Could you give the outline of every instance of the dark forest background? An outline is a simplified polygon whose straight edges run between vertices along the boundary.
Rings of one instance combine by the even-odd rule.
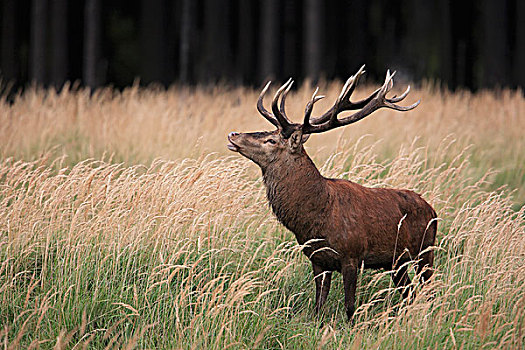
[[[291,76],[297,79],[346,78],[366,62],[369,77],[379,81],[387,68],[398,70],[398,78],[417,81],[424,79],[436,80],[451,88],[525,87],[525,0],[468,0],[464,1],[414,0],[356,0],[352,1],[288,0],[245,1],[235,0],[1,0],[1,51],[0,66],[3,83],[10,82],[20,88],[31,82],[59,87],[66,81],[79,81],[84,85],[94,87],[110,84],[120,88],[131,84],[138,78],[142,84],[157,82],[166,86],[173,83],[211,83],[219,81],[260,86],[268,78],[282,80]]]

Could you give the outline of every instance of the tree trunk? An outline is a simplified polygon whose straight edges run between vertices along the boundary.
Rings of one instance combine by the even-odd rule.
[[[351,2],[342,2],[340,12],[348,15],[348,20],[338,20],[337,34],[338,34],[337,42],[339,47],[336,66],[340,68],[340,72],[344,73],[342,78],[355,72],[364,64],[368,64],[367,59],[368,50],[367,46],[368,40],[367,21],[366,0],[358,0]]]
[[[450,13],[451,9],[449,1],[438,1],[440,19],[438,27],[436,26],[435,30],[439,31],[437,37],[440,38],[440,80],[450,88],[453,79],[452,76],[452,30],[451,15]]]
[[[204,28],[203,49],[201,52],[200,80],[204,82],[216,82],[218,79],[225,78],[231,75],[233,66],[230,36],[230,9],[231,3],[228,1],[206,0],[204,6]]]
[[[481,44],[483,48],[483,80],[482,85],[486,87],[493,87],[497,85],[505,85],[508,83],[506,70],[510,63],[507,59],[508,55],[506,41],[507,15],[506,6],[507,4],[505,0],[485,0],[483,10],[483,30],[484,36]]]
[[[255,28],[253,23],[254,3],[253,1],[239,1],[238,20],[239,29],[237,31],[238,37],[237,74],[236,79],[238,83],[244,83],[249,79],[253,79],[255,74],[255,69],[254,64],[256,56],[254,51],[256,47],[254,44],[255,40]]]
[[[15,23],[16,9],[16,0],[3,0],[2,17],[2,23],[0,29],[2,33],[1,41],[2,47],[1,46],[0,77],[8,81],[16,79],[17,73],[16,48],[15,44],[17,35]]]
[[[262,15],[260,22],[260,32],[261,38],[259,42],[260,72],[260,80],[262,81],[275,78],[278,73],[279,41],[278,35],[279,31],[279,1],[275,0],[267,0],[262,2],[262,7],[261,11]]]
[[[141,62],[141,78],[144,83],[159,82],[164,82],[164,48],[165,44],[164,31],[164,13],[163,0],[143,0],[141,11],[142,15],[141,26],[141,53],[142,57]]]
[[[476,20],[475,15],[472,10],[473,3],[469,2],[462,2],[451,5],[451,33],[452,43],[451,48],[452,50],[451,55],[453,59],[451,60],[452,70],[452,86],[459,88],[467,88],[479,87],[479,77],[474,75],[476,66],[479,66],[479,60],[483,59],[483,52],[482,45],[478,45],[481,49],[474,46],[474,38],[483,28]]]
[[[404,39],[403,52],[396,52],[396,56],[401,57],[399,64],[405,70],[400,72],[398,79],[403,79],[409,81],[419,80],[425,76],[437,75],[437,73],[439,58],[433,56],[435,47],[439,45],[437,36],[435,40],[432,36],[435,25],[434,21],[434,17],[435,10],[431,2],[424,2],[417,0],[413,0],[409,5],[409,11],[407,11],[409,17],[406,22],[408,29],[407,34]],[[435,56],[439,55],[436,51]],[[434,67],[430,65],[434,63]]]
[[[183,0],[182,4],[181,27],[181,31],[179,57],[179,78],[182,83],[188,83],[190,78],[190,58],[192,37],[194,36],[193,22],[192,18],[193,10],[193,5],[194,1],[190,0]]]
[[[51,42],[52,46],[51,59],[51,81],[58,90],[63,85],[67,77],[68,69],[68,41],[67,34],[68,30],[67,21],[68,18],[67,13],[67,0],[52,0],[51,5]]]
[[[30,80],[40,84],[46,84],[46,43],[47,31],[46,33],[47,25],[47,0],[32,0],[31,19],[30,50],[30,67],[29,74]]]
[[[304,24],[305,26],[304,31],[305,35],[304,40],[304,63],[306,76],[315,82],[319,78],[321,69],[322,47],[322,37],[323,33],[322,20],[322,2],[319,0],[306,0],[304,16],[305,20]]]
[[[89,87],[96,88],[99,84],[98,73],[99,47],[100,25],[100,0],[86,0],[85,4],[84,21],[84,53],[83,72],[84,84]]]
[[[301,32],[299,24],[299,19],[297,15],[301,8],[300,3],[296,0],[287,0],[284,4],[284,25],[282,37],[284,42],[283,49],[283,57],[282,61],[284,77],[296,77],[299,75],[300,57],[301,52],[298,44],[301,37],[299,34]]]
[[[516,3],[516,32],[514,54],[514,70],[513,75],[514,81],[514,85],[519,86],[523,89],[525,89],[525,1],[519,0]]]

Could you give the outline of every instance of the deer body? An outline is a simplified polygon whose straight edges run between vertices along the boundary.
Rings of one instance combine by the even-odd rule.
[[[304,124],[292,124],[284,113],[284,101],[290,86],[285,84],[277,93],[272,104],[273,115],[262,107],[262,92],[258,105],[259,111],[278,128],[274,132],[230,133],[228,147],[254,161],[262,170],[268,200],[275,215],[284,226],[294,233],[306,256],[312,263],[316,288],[316,311],[320,310],[326,300],[330,288],[332,271],[342,272],[345,292],[345,307],[349,319],[353,316],[358,269],[363,263],[366,268],[396,270],[392,277],[396,285],[401,288],[404,298],[410,294],[406,262],[418,258],[417,270],[426,281],[430,278],[433,263],[433,251],[423,251],[434,244],[437,229],[436,214],[431,206],[413,191],[381,188],[368,188],[347,180],[326,178],[322,176],[302,146],[310,133],[321,132],[345,124],[337,124],[346,121],[355,122],[382,106],[402,110],[407,109],[393,104],[406,96],[407,92],[400,97],[391,99],[384,97],[392,85],[388,75],[384,86],[367,99],[354,104],[349,101],[349,96],[362,70],[355,76],[349,79],[336,103],[328,113],[311,121],[310,116],[313,105],[319,98],[314,95],[306,108]],[[363,103],[358,118],[337,120],[335,116],[342,110],[350,110]],[[276,107],[282,93],[281,109]]]
[[[368,188],[347,180],[324,178],[319,172],[305,151],[292,162],[276,162],[262,172],[269,202],[274,214],[283,225],[295,234],[299,244],[305,245],[303,251],[310,260],[327,271],[341,271],[341,260],[348,258],[356,258],[368,268],[382,268],[391,269],[396,260],[406,261],[417,256],[420,251],[434,243],[435,233],[433,229],[426,226],[436,217],[434,210],[419,195],[412,191],[381,188]]]

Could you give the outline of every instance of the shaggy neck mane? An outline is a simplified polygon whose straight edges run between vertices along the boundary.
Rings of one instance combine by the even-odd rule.
[[[303,149],[301,153],[295,156],[280,159],[263,169],[263,176],[267,191],[267,198],[274,213],[280,222],[296,234],[298,240],[301,245],[309,239],[316,237],[316,232],[321,230],[324,225],[322,219],[326,214],[330,201],[325,178],[321,175],[310,158]]]

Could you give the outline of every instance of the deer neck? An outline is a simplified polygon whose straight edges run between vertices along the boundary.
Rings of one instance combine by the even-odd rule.
[[[323,225],[321,218],[325,217],[326,210],[329,205],[329,197],[327,189],[326,180],[303,149],[299,154],[277,160],[263,170],[263,176],[267,191],[267,196],[271,207],[278,220],[295,234],[300,244],[316,236],[315,233],[321,229]]]

